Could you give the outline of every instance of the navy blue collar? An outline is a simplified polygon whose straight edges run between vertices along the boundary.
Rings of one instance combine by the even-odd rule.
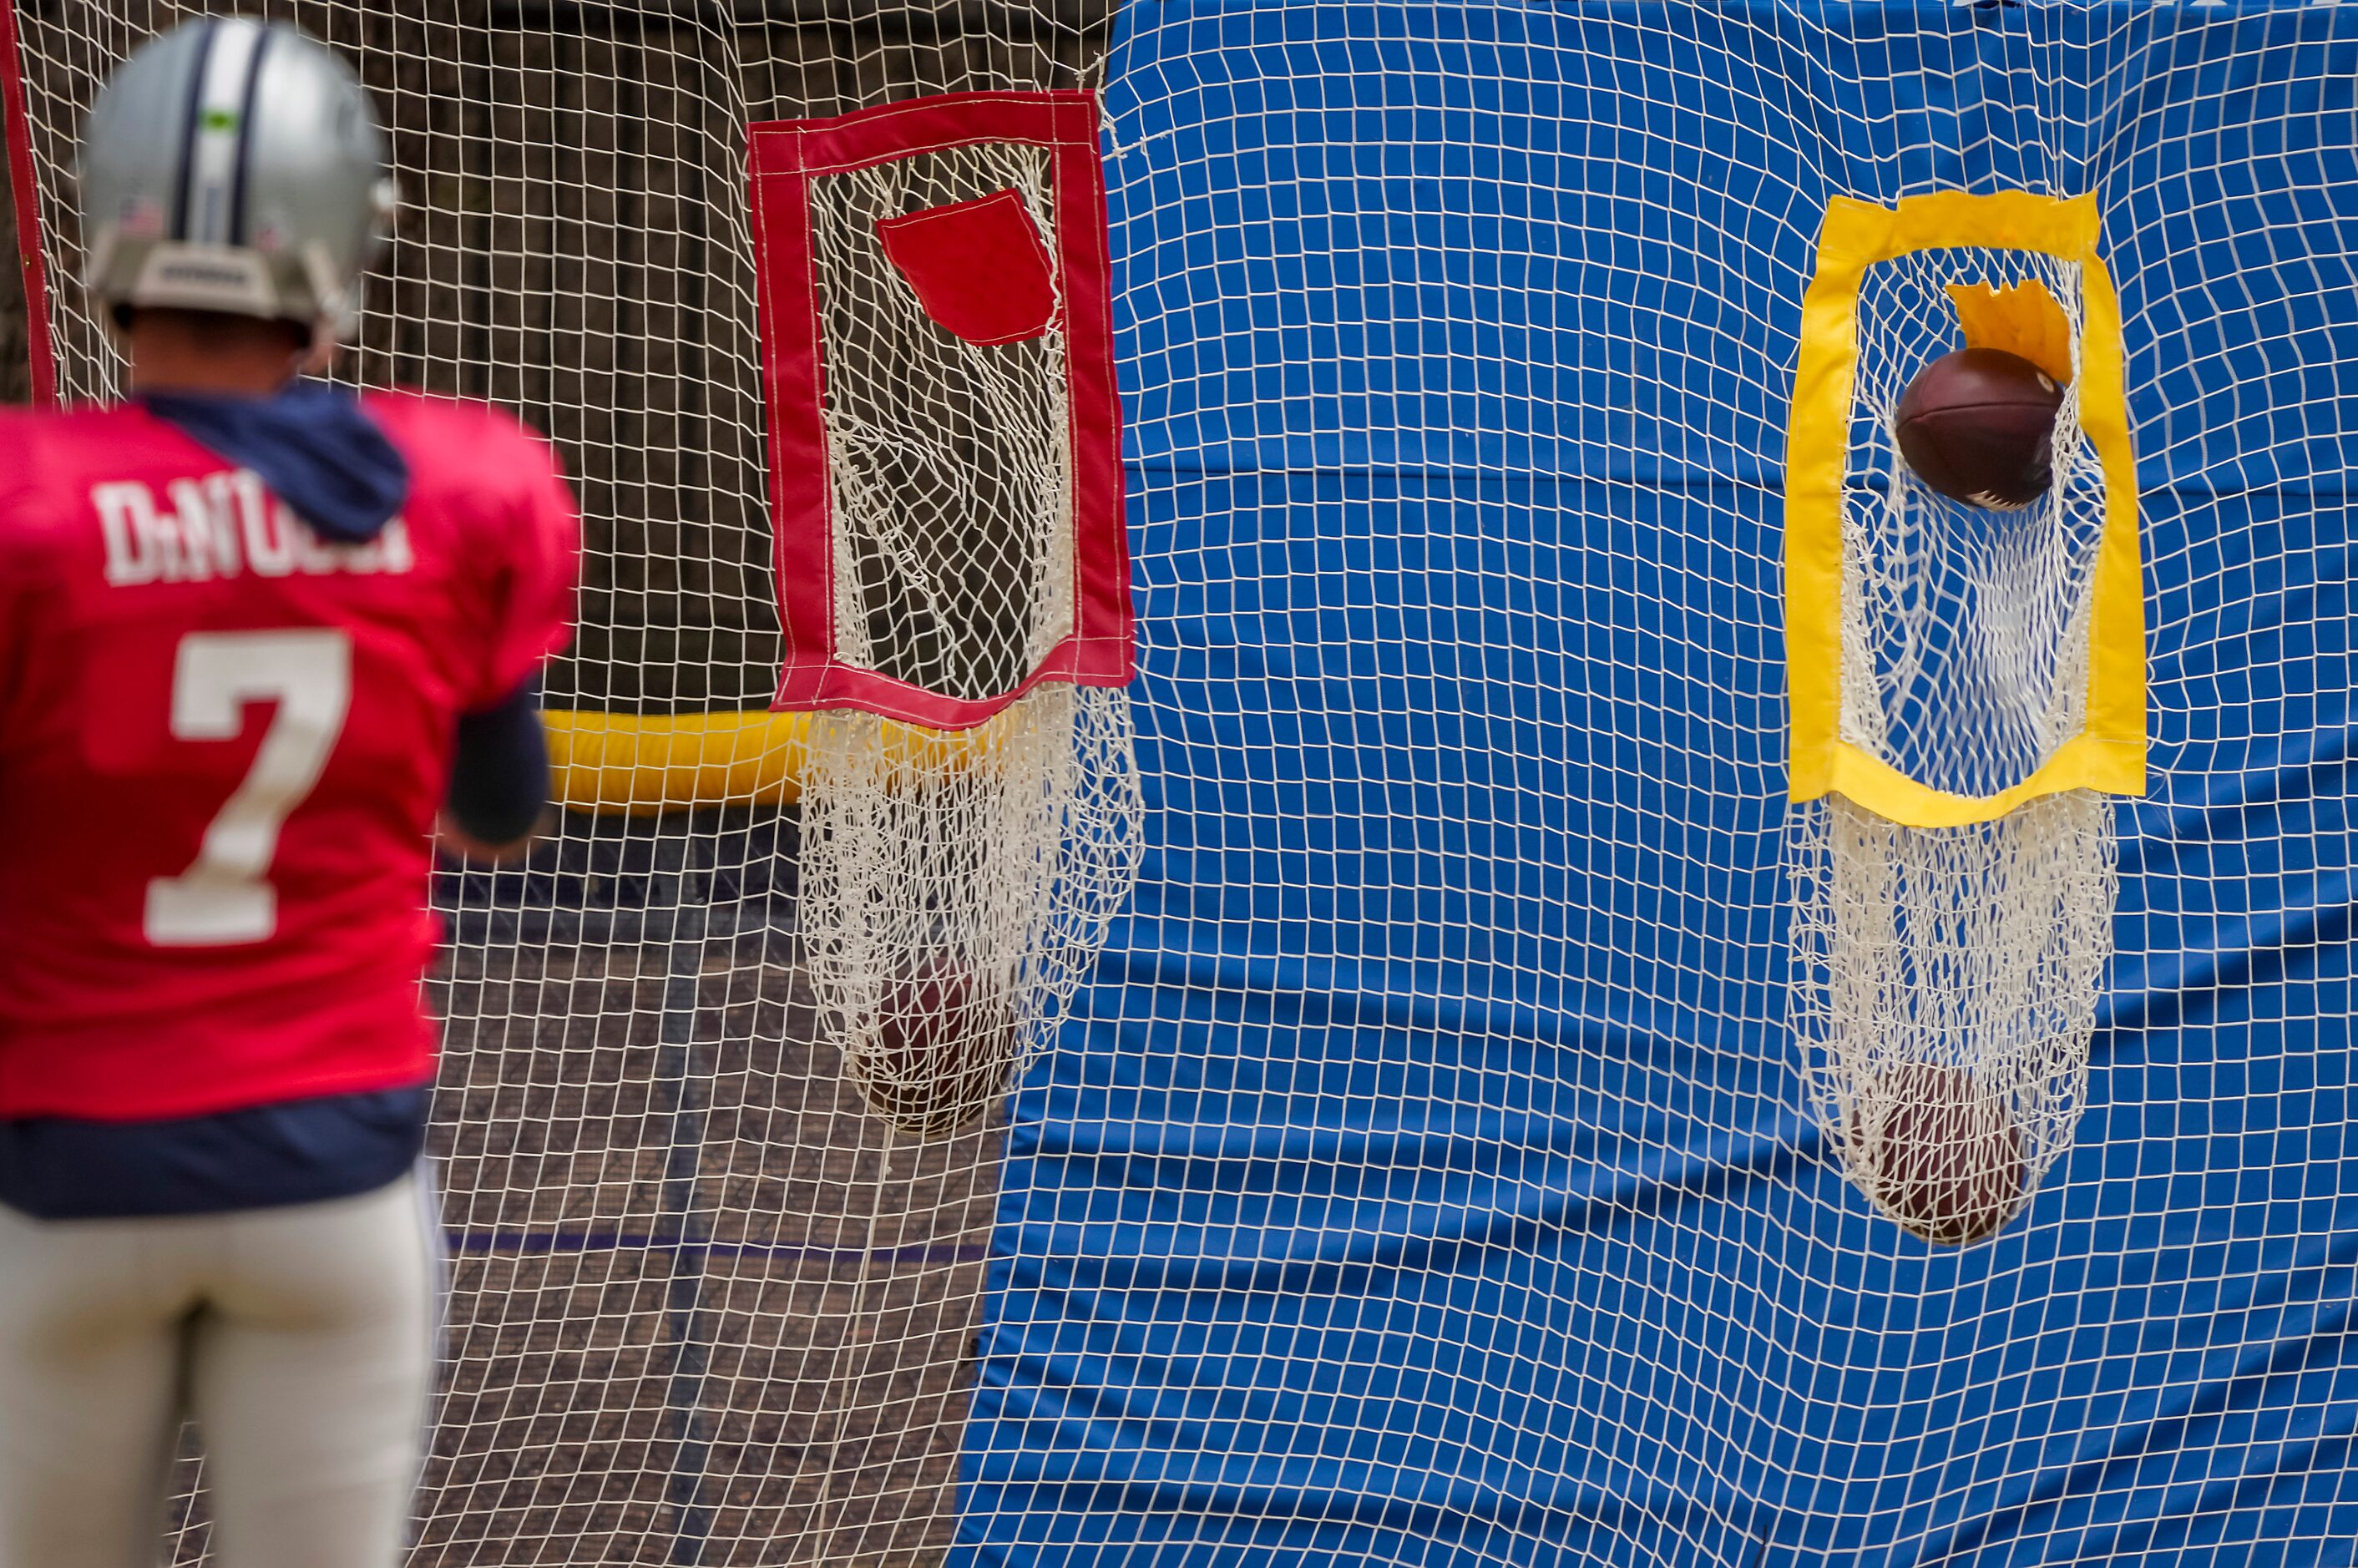
[[[406,501],[411,478],[406,459],[348,390],[328,384],[298,379],[273,395],[259,397],[182,393],[150,393],[138,397],[140,405],[220,457],[251,470],[276,497],[306,520],[323,539],[355,544],[373,539]]]

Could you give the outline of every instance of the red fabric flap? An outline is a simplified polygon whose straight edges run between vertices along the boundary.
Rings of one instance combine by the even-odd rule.
[[[1038,337],[1053,323],[1056,302],[1051,259],[1027,205],[1019,192],[1010,188],[986,196],[879,221],[875,226],[883,248],[934,321],[968,342],[981,345],[1006,344]]]

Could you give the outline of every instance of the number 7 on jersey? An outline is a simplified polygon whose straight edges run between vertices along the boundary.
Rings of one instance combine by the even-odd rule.
[[[247,705],[275,699],[277,708],[247,774],[207,827],[194,862],[178,876],[155,878],[147,885],[143,929],[148,943],[159,946],[216,946],[265,940],[276,926],[276,891],[266,878],[285,819],[312,790],[344,727],[351,697],[352,654],[349,635],[339,630],[190,633],[178,645],[171,694],[170,733],[185,741],[233,741],[245,730]]]

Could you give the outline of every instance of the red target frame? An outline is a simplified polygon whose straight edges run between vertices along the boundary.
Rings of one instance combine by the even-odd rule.
[[[1105,189],[1098,143],[1099,114],[1095,93],[1087,92],[985,92],[932,96],[825,119],[767,123],[749,127],[750,171],[770,444],[770,482],[778,599],[785,653],[774,708],[853,708],[934,729],[971,729],[1044,681],[1120,687],[1131,678],[1134,651],[1120,455],[1120,415],[1113,357]],[[925,153],[990,143],[1027,143],[1050,149],[1057,232],[1048,237],[1061,287],[1051,323],[1064,333],[1074,557],[1073,631],[1008,691],[975,700],[946,696],[836,658],[832,509],[823,414],[826,370],[809,207],[812,179]]]

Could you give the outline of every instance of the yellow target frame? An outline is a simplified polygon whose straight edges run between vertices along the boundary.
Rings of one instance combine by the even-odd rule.
[[[1800,358],[1789,427],[1785,529],[1785,630],[1790,719],[1790,795],[1797,804],[1837,793],[1897,824],[1938,828],[1996,820],[2034,798],[2076,789],[2141,797],[2146,790],[2146,661],[2137,497],[2124,381],[2124,353],[2117,294],[2098,252],[2100,216],[2092,194],[2064,200],[2018,190],[1980,195],[1948,191],[1901,200],[1895,208],[1838,196],[1830,201],[1819,241],[1816,268],[1803,297]],[[2044,254],[2082,268],[2084,312],[2081,330],[2081,427],[2098,452],[2107,498],[2093,579],[2090,685],[2085,725],[2027,778],[1990,796],[1968,796],[1927,786],[1840,738],[1843,492],[1858,350],[1857,301],[1866,267],[1920,251],[1949,248],[2011,249]]]

